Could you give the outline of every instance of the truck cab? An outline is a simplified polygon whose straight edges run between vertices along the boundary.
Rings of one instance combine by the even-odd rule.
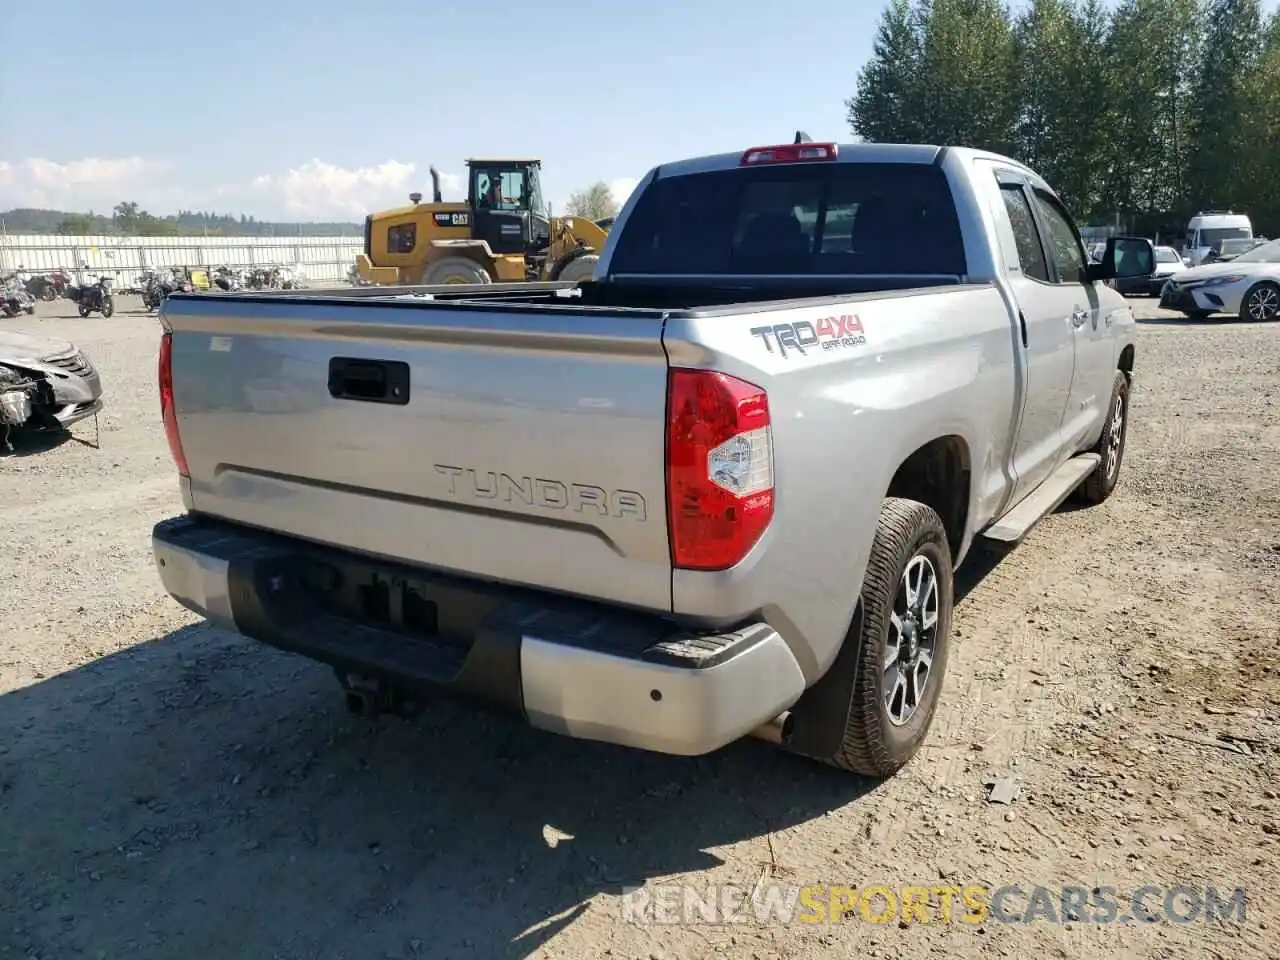
[[[471,238],[486,241],[495,254],[524,254],[535,250],[546,242],[548,226],[540,181],[540,161],[533,159],[513,159],[509,160],[468,160],[468,202],[473,218]]]

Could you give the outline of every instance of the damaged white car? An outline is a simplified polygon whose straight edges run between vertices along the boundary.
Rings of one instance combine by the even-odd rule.
[[[11,435],[18,429],[63,430],[75,423],[95,415],[103,408],[102,387],[98,373],[89,358],[71,342],[0,330],[0,450],[8,450]]]

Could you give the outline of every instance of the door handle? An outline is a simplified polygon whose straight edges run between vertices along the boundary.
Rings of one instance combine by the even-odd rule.
[[[396,405],[406,405],[409,401],[409,368],[407,363],[394,361],[368,360],[357,358],[334,357],[329,362],[328,389],[331,396],[340,399]]]
[[[1078,328],[1083,326],[1087,323],[1089,316],[1089,311],[1077,310],[1072,313],[1071,318],[1073,327]]]

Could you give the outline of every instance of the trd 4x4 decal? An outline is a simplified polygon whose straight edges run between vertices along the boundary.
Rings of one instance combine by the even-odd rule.
[[[785,358],[791,350],[805,356],[810,349],[830,350],[863,345],[867,342],[862,325],[857,315],[850,314],[822,318],[815,322],[805,321],[777,324],[752,328],[751,334],[761,338],[770,353],[777,352]]]

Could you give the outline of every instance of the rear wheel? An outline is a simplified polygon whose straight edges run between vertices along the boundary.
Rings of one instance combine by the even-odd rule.
[[[884,499],[858,604],[861,610],[844,642],[854,648],[841,654],[832,670],[852,670],[851,694],[843,716],[830,719],[842,723],[837,748],[831,755],[814,757],[830,765],[871,777],[889,777],[911,761],[927,735],[938,705],[948,660],[953,604],[953,563],[945,527],[936,512],[924,503],[898,498]]]
[[[1249,289],[1242,301],[1240,311],[1240,319],[1244,321],[1264,322],[1280,320],[1280,285],[1269,281],[1263,281]]]
[[[1100,461],[1097,467],[1075,491],[1075,499],[1087,505],[1097,505],[1109,498],[1117,484],[1127,437],[1127,426],[1130,404],[1130,386],[1128,376],[1121,371],[1116,371],[1106,423],[1099,439],[1091,451],[1099,455]]]
[[[79,305],[78,310],[80,317],[84,318],[88,317],[90,312],[89,308],[83,305]]]
[[[422,283],[426,285],[447,284],[487,284],[492,282],[490,275],[483,267],[471,260],[460,257],[448,257],[431,264],[424,271]]]
[[[578,282],[591,277],[599,260],[599,254],[593,251],[583,251],[560,265],[552,280],[568,282]]]

